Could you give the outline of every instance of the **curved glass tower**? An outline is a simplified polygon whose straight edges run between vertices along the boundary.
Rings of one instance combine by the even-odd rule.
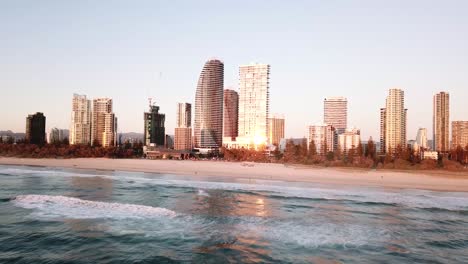
[[[195,103],[194,141],[195,148],[207,148],[214,149],[222,147],[223,118],[223,95],[224,73],[224,64],[219,60],[208,60],[205,64],[199,78],[196,92]]]

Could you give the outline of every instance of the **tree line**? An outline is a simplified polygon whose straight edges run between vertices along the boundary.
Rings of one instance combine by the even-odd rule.
[[[25,140],[18,140],[15,144],[11,139],[4,143],[0,136],[0,156],[30,158],[98,158],[102,157],[111,158],[138,158],[143,156],[143,143],[139,142],[139,143],[132,144],[128,142],[116,147],[103,147],[98,144],[88,145],[70,145],[67,139],[51,144],[36,145],[27,143]]]
[[[345,152],[338,147],[333,151],[325,151],[329,149],[324,141],[318,150],[317,145],[314,141],[309,142],[304,138],[299,144],[295,144],[293,140],[287,140],[284,152],[280,152],[278,146],[271,152],[267,151],[265,147],[261,147],[257,150],[253,149],[223,149],[224,159],[228,161],[241,161],[264,162],[286,163],[338,167],[349,167],[383,169],[400,169],[404,170],[415,169],[436,169],[441,168],[451,170],[462,170],[468,163],[468,145],[464,148],[460,146],[443,155],[439,155],[438,160],[422,159],[422,153],[413,151],[410,147],[404,148],[400,146],[382,155],[378,155],[375,142],[370,138],[366,145],[358,144]]]

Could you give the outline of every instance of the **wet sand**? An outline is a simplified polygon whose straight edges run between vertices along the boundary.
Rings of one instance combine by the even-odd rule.
[[[451,191],[468,192],[468,174],[461,172],[439,171],[401,171],[357,169],[328,168],[275,164],[213,161],[199,161],[120,159],[93,158],[77,159],[34,159],[8,158],[0,157],[0,165],[20,165],[54,167],[84,169],[127,171],[133,171],[191,176],[196,177],[220,177],[248,179],[286,181],[351,186],[360,186],[430,190],[439,191]]]

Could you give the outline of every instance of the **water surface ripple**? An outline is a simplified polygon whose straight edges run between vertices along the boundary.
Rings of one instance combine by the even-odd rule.
[[[468,193],[462,193],[333,186],[258,180],[247,182],[242,179],[194,177],[141,173],[96,171],[15,166],[0,166],[0,263],[252,263],[468,263]]]

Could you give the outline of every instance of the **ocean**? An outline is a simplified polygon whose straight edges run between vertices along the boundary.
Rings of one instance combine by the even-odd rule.
[[[406,189],[393,189],[324,185],[240,178],[189,176],[113,171],[101,171],[19,166],[0,166],[0,263],[322,263],[468,263],[468,193],[440,192]]]

